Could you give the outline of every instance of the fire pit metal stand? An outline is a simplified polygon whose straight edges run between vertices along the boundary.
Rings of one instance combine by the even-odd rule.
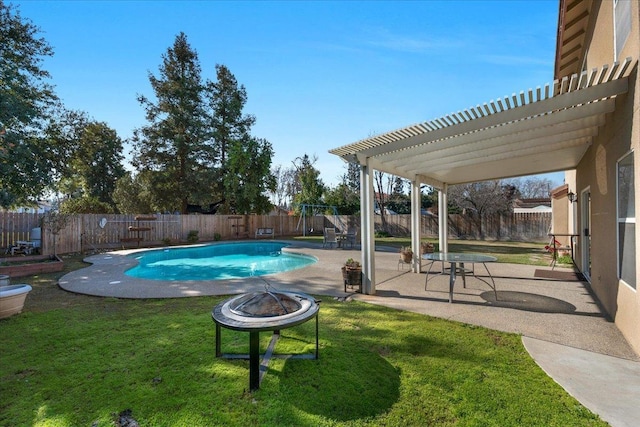
[[[319,324],[318,320],[319,302],[305,294],[297,293],[279,292],[300,300],[305,303],[300,310],[286,315],[263,317],[251,317],[244,319],[229,309],[237,299],[246,298],[246,295],[236,296],[217,305],[212,312],[212,318],[216,326],[216,336],[215,349],[216,357],[221,357],[227,359],[240,359],[249,360],[249,387],[251,391],[259,389],[262,379],[268,368],[268,364],[271,358],[318,359],[319,355]],[[274,354],[275,346],[280,336],[280,330],[301,324],[311,319],[315,316],[315,354]],[[221,327],[233,330],[249,332],[249,354],[222,353],[221,346]],[[260,331],[273,331],[271,340],[260,362],[259,337]]]

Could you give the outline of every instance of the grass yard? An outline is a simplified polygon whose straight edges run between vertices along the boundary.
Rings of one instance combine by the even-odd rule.
[[[523,242],[501,241],[449,240],[449,252],[466,252],[481,253],[494,256],[498,258],[498,262],[507,263],[548,266],[551,261],[551,254],[544,250],[545,242]],[[397,248],[398,250],[402,247],[411,245],[410,237],[376,237],[376,247],[384,246]],[[295,240],[322,243],[322,236],[307,236],[305,237],[296,237]],[[422,241],[428,241],[435,244],[437,249],[438,239],[422,239]],[[566,256],[566,264],[571,265],[571,259]]]
[[[62,273],[20,279],[33,287],[23,314],[0,321],[0,426],[117,426],[118,415],[127,409],[140,426],[523,426],[604,426],[608,425],[577,402],[538,367],[525,351],[519,336],[354,301],[340,301],[320,296],[320,360],[289,360],[273,359],[259,391],[248,393],[248,361],[215,359],[215,328],[209,312],[223,297],[211,297],[158,300],[124,300],[76,295],[60,290],[55,283]],[[275,352],[282,353],[314,352],[316,323],[312,321],[283,331]],[[222,329],[223,352],[248,352],[248,334]],[[65,257],[67,271],[83,266],[79,257]],[[270,333],[261,333],[261,345],[265,350]]]

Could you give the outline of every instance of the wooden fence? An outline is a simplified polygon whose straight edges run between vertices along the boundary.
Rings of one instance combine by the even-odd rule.
[[[453,239],[457,239],[535,241],[547,241],[552,221],[552,213],[536,212],[533,213],[514,213],[510,215],[497,215],[486,218],[481,221],[482,227],[482,233],[478,228],[478,221],[468,216],[455,214],[450,214],[448,218],[448,236]],[[385,217],[386,222],[384,226],[380,216],[375,217],[375,231],[385,231],[394,236],[409,236],[411,232],[411,215],[389,215]],[[437,237],[439,233],[438,217],[429,215],[422,215],[420,233],[422,237]],[[324,220],[342,230],[353,226],[360,227],[360,216],[326,216]]]
[[[334,216],[330,215],[301,218],[297,216],[220,215],[156,215],[148,216],[101,214],[86,214],[69,216],[66,226],[55,235],[42,224],[42,214],[0,212],[0,248],[7,248],[22,240],[29,241],[32,228],[43,227],[41,249],[43,254],[84,252],[105,249],[116,249],[153,246],[168,242],[173,244],[186,242],[190,231],[197,231],[199,241],[228,240],[254,238],[257,228],[274,228],[274,238],[307,235],[321,235],[324,227],[334,227],[343,230],[360,226],[360,216]],[[484,238],[490,239],[534,241],[545,241],[551,225],[551,213],[529,213],[487,218],[482,223],[482,234],[478,229],[478,225],[470,218],[460,215],[449,215],[449,236],[453,238],[474,239]],[[392,236],[410,236],[410,215],[387,215],[384,227],[379,216],[375,218],[376,231],[386,230]],[[438,236],[438,217],[422,215],[420,236],[433,238]]]

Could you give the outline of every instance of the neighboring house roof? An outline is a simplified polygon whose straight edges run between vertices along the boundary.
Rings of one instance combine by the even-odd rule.
[[[553,209],[549,206],[544,205],[540,205],[538,206],[526,208],[514,208],[513,211],[515,213],[539,213],[543,212],[544,213],[546,212],[551,213]]]
[[[272,205],[272,209],[269,213],[268,215],[271,216],[288,216],[290,212],[286,209],[279,207],[275,205]]]
[[[8,210],[8,212],[25,213],[44,213],[50,211],[53,207],[53,203],[49,201],[38,201],[36,206],[24,206],[18,207]]]
[[[551,198],[526,198],[524,199],[516,199],[514,202],[513,213],[529,213],[552,212],[551,203]]]
[[[514,202],[514,208],[529,208],[527,209],[535,208],[539,206],[546,207],[551,207],[551,198],[526,198],[524,199],[516,199]]]

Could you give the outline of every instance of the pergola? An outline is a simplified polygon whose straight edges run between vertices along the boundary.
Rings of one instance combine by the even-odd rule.
[[[628,92],[627,72],[632,62],[628,57],[624,62],[582,72],[547,85],[495,100],[435,119],[358,141],[329,151],[349,162],[358,163],[361,168],[361,233],[363,276],[363,293],[375,294],[374,223],[374,204],[373,171],[377,170],[411,180],[411,239],[413,252],[419,254],[420,232],[420,184],[428,184],[438,190],[439,234],[440,251],[447,252],[447,187],[451,185],[575,169],[601,127],[605,124],[607,114],[615,110],[615,96]],[[413,272],[420,272],[420,261],[414,259]]]

